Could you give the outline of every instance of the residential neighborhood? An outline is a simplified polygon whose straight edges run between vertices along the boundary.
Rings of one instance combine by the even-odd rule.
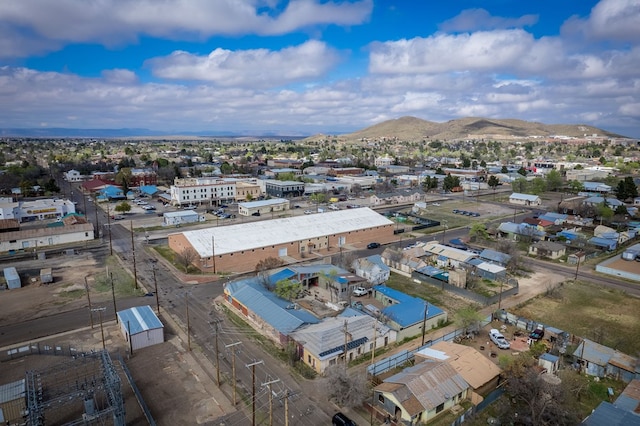
[[[314,389],[322,389],[330,409],[295,408],[313,424],[321,424],[336,413],[376,424],[481,424],[476,419],[511,418],[517,408],[507,402],[535,383],[551,395],[560,392],[568,372],[584,372],[583,379],[608,381],[615,397],[638,379],[633,341],[621,345],[609,329],[580,330],[571,324],[526,316],[526,306],[541,297],[553,295],[577,281],[633,294],[640,279],[640,255],[637,181],[624,161],[597,181],[566,180],[567,167],[589,169],[594,161],[543,161],[523,155],[507,164],[483,154],[476,158],[433,156],[419,164],[408,159],[388,164],[388,153],[369,164],[345,154],[331,159],[325,149],[308,156],[262,158],[256,154],[250,163],[230,150],[231,145],[187,143],[193,153],[177,155],[178,142],[155,141],[114,143],[92,141],[50,142],[59,150],[100,144],[118,153],[109,160],[50,162],[50,157],[21,157],[13,140],[3,140],[6,172],[1,175],[4,193],[0,202],[0,250],[5,268],[3,296],[57,298],[56,294],[35,293],[65,290],[67,269],[55,266],[59,256],[90,256],[99,265],[79,287],[100,310],[74,302],[80,312],[89,308],[93,325],[105,326],[101,309],[133,296],[148,320],[140,321],[140,314],[117,311],[134,328],[114,327],[103,340],[129,357],[144,357],[176,338],[186,354],[194,344],[202,347],[206,377],[215,383],[216,396],[231,401],[223,416],[236,419],[254,414],[250,408],[238,408],[239,391],[233,384],[251,382],[251,371],[238,371],[237,361],[262,370],[269,351],[283,356],[268,363],[299,373],[299,379],[269,373],[267,380],[282,404],[289,392],[298,394],[310,408],[317,402]],[[561,424],[592,423],[605,411],[616,412],[625,419],[635,415],[609,397],[594,401],[590,409],[566,409]],[[38,181],[16,180],[12,177],[27,166],[42,173]],[[13,359],[18,341],[7,343],[9,358]],[[558,416],[559,404],[540,415]],[[237,333],[256,337],[230,340]],[[465,144],[451,142],[450,152]],[[245,346],[248,355],[230,348]],[[117,294],[117,285],[130,288]],[[144,399],[153,398],[143,387]],[[280,407],[271,415],[283,416]]]

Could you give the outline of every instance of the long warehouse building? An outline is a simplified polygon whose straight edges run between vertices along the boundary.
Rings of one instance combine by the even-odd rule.
[[[169,247],[178,254],[192,249],[197,255],[192,263],[202,271],[215,273],[230,272],[246,272],[253,271],[259,262],[268,258],[280,258],[286,263],[323,257],[340,251],[362,248],[369,242],[389,243],[394,240],[394,222],[368,208],[358,208],[332,212],[297,216],[175,233],[168,236]]]

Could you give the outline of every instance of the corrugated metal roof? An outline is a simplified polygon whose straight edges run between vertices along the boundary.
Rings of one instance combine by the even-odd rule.
[[[438,243],[428,242],[423,248],[425,252],[435,255],[442,256],[446,258],[455,260],[461,262],[466,262],[470,259],[477,257],[478,255],[472,252],[467,251],[447,246]]]
[[[504,264],[508,263],[512,257],[510,255],[490,249],[485,249],[480,253],[479,257],[483,259]]]
[[[305,349],[321,358],[343,352],[345,341],[345,329],[348,334],[349,338],[348,348],[354,348],[368,341],[373,338],[374,330],[373,326],[377,327],[378,336],[386,334],[390,329],[375,319],[367,315],[356,315],[352,316],[346,316],[326,318],[320,323],[308,325],[292,333],[291,336],[298,342],[304,342]]]
[[[583,339],[574,352],[573,355],[579,359],[583,359],[600,366],[605,366],[613,355],[615,350],[587,339]]]
[[[602,401],[596,408],[583,422],[582,424],[588,426],[600,426],[604,425],[611,426],[640,426],[640,416],[633,413],[617,407],[606,401]]]
[[[26,393],[25,378],[20,380],[0,385],[0,404],[6,403],[18,399],[23,399],[26,397]]]
[[[385,382],[404,384],[409,393],[419,402],[423,409],[414,406],[413,412],[408,412],[412,416],[420,412],[433,409],[447,401],[453,397],[469,388],[468,384],[456,370],[446,362],[432,361],[427,361],[405,369],[401,372],[385,380]],[[400,392],[401,388],[397,388],[394,393]]]
[[[226,285],[226,290],[231,296],[258,316],[268,324],[281,333],[287,335],[301,326],[308,323],[316,323],[319,321],[316,317],[304,310],[298,309],[286,309],[294,304],[286,300],[282,299],[270,292],[257,282],[257,277],[231,282]]]
[[[179,210],[181,211],[169,212],[164,213],[165,218],[166,217],[194,217],[192,216],[198,217],[198,213],[196,211],[192,210]]]
[[[130,334],[133,335],[146,331],[161,328],[163,328],[163,324],[154,313],[150,306],[145,306],[134,307],[118,312],[117,314],[121,323],[128,324],[128,329]]]
[[[449,363],[463,378],[472,388],[477,389],[481,387],[492,380],[501,373],[501,369],[486,356],[472,347],[454,343],[447,341],[440,341],[429,348],[423,349],[416,353],[417,357],[429,358]]]
[[[527,194],[519,193],[512,193],[510,197],[508,198],[513,199],[531,201],[535,201],[540,199],[540,197],[536,195]]]
[[[425,300],[407,295],[403,293],[385,286],[374,286],[374,290],[397,302],[381,310],[383,314],[404,328],[420,322],[424,321],[425,309]],[[427,319],[441,315],[445,311],[432,304],[428,304]]]
[[[198,253],[200,257],[209,257],[212,253],[212,240],[215,240],[215,254],[219,255],[289,243],[331,235],[384,226],[393,225],[393,222],[369,208],[359,208],[309,215],[302,215],[277,219],[251,222],[240,224],[188,231],[182,233]]]
[[[243,207],[249,209],[258,207],[262,207],[282,204],[285,203],[289,203],[289,200],[282,198],[274,198],[272,199],[255,201],[238,203],[238,207]]]

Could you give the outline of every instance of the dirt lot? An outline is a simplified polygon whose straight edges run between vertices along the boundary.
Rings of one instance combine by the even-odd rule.
[[[127,424],[133,426],[148,424],[130,386],[123,373],[116,355],[122,356],[157,424],[162,425],[191,425],[209,423],[220,417],[236,411],[217,388],[215,383],[203,368],[198,354],[185,351],[184,338],[175,333],[171,321],[163,316],[163,322],[168,325],[165,329],[165,343],[142,349],[134,353],[133,357],[128,356],[126,343],[121,334],[118,326],[113,323],[105,325],[105,343],[120,374],[125,405]],[[69,355],[69,347],[76,348],[80,352],[102,349],[100,328],[96,325],[93,330],[89,328],[62,336],[57,336],[55,341],[41,340],[41,346],[48,344],[60,347],[66,355],[31,355],[0,363],[0,383],[6,383],[24,378],[27,370],[45,372],[51,369],[69,368],[69,375],[74,373],[69,363],[74,361]],[[63,416],[69,421],[82,415],[81,399],[75,404],[69,404],[56,411],[56,416]],[[53,410],[48,418],[55,418]]]

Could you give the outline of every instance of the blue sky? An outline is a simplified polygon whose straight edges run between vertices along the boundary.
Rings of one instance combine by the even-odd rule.
[[[211,134],[223,133],[302,135],[351,132],[396,117],[411,116],[438,122],[464,117],[514,118],[549,123],[589,124],[632,137],[640,137],[640,0],[567,0],[559,1],[483,0],[415,1],[405,0],[285,1],[277,0],[24,0],[0,2],[0,128],[145,128],[169,132],[196,131]]]

